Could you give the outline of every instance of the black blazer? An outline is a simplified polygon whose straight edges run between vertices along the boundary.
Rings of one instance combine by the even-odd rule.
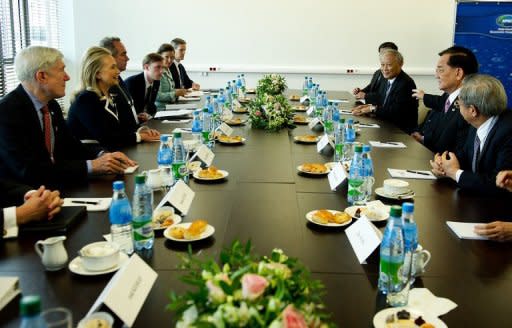
[[[387,81],[385,80],[380,83],[380,91],[377,93],[372,93],[368,96],[375,100],[371,103],[377,106],[376,116],[380,118],[387,120],[393,123],[398,127],[407,133],[410,133],[417,128],[418,114],[418,101],[412,97],[412,90],[416,88],[415,81],[403,71],[401,71],[392,84],[386,103],[384,103],[387,85]]]
[[[441,96],[425,94],[423,100],[425,105],[431,109],[422,125],[420,126],[419,131],[424,137],[424,145],[435,153],[441,153],[445,151],[457,152],[463,147],[467,137],[468,130],[470,126],[464,119],[460,113],[459,109],[456,105],[455,100],[445,114],[444,107],[449,95],[445,93]]]
[[[101,100],[96,93],[92,91],[84,90],[77,95],[69,110],[67,121],[69,127],[73,132],[75,136],[81,140],[97,140],[101,146],[106,148],[111,151],[118,150],[123,146],[136,144],[136,131],[128,129],[122,122],[122,116],[118,114],[116,102],[118,97],[113,97],[114,106],[108,106],[109,110],[105,108],[107,104],[106,99]]]
[[[381,83],[386,81],[386,80],[383,76],[381,71],[380,69],[375,71],[372,77],[370,84],[368,85],[364,88],[362,90],[365,94],[365,99],[366,103],[376,103],[377,99],[375,99],[375,95],[380,91],[381,87]]]
[[[474,147],[474,141],[476,134],[476,128],[472,127],[469,128],[467,140],[462,150],[456,153],[460,166],[464,170],[458,182],[459,187],[487,195],[507,192],[506,190],[496,187],[496,176],[500,171],[512,169],[512,112],[507,110],[500,115],[496,123],[489,133],[486,139],[480,155],[476,173],[472,173],[472,163]]]
[[[24,194],[31,189],[29,186],[24,185],[10,181],[2,179],[0,179],[0,232],[3,232],[4,226],[3,208],[13,206],[17,206],[23,203]],[[0,240],[2,240],[1,236]]]
[[[146,93],[146,82],[144,76],[144,72],[134,75],[133,75],[126,79],[126,85],[132,97],[137,113],[144,113],[144,97]],[[156,114],[156,109],[155,100],[158,93],[158,88],[160,88],[160,81],[153,81],[153,86],[151,89],[151,93],[149,96],[149,103],[147,107],[147,113],[152,116]]]
[[[52,189],[63,184],[74,184],[87,181],[87,165],[85,160],[96,158],[98,151],[86,149],[70,132],[64,120],[59,104],[54,99],[48,103],[55,138],[54,147],[54,155],[55,163],[52,163],[44,142],[44,136],[36,110],[28,95],[21,85],[0,100],[0,178],[8,177],[36,188],[43,184]]]
[[[177,68],[175,62],[173,62],[170,67],[170,71],[173,79],[175,83],[175,88],[178,89],[188,89],[192,87],[193,82],[189,77],[183,65],[179,63]],[[180,76],[178,73],[178,68],[180,71],[181,76],[183,83],[184,84],[181,83]]]
[[[135,110],[134,102],[128,89],[125,83],[121,77],[119,77],[119,84],[112,87],[109,91],[114,97],[116,100],[116,104],[120,121],[124,124],[126,129],[135,131],[139,126],[138,118],[136,117],[137,113],[136,108]]]

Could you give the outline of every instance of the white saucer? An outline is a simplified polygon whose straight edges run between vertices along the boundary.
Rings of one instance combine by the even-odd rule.
[[[420,310],[415,309],[408,307],[397,307],[393,308],[387,308],[380,311],[374,316],[373,320],[373,324],[375,328],[386,328],[386,318],[390,315],[404,309],[411,313],[411,316],[415,319],[420,316],[427,322],[431,324],[437,328],[447,328],[447,325],[441,320],[433,315],[424,312]]]
[[[170,225],[164,226],[162,226],[158,223],[154,221],[152,221],[152,224],[153,230],[163,230],[171,226],[178,224],[182,221],[182,217],[179,215],[175,213],[174,215],[173,213],[173,219],[174,223]]]
[[[380,196],[383,197],[391,199],[395,199],[399,200],[406,199],[410,199],[414,198],[415,194],[414,191],[410,190],[410,193],[404,194],[398,194],[400,195],[392,194],[387,194],[389,193],[385,192],[384,187],[380,187],[375,189],[375,193]]]
[[[163,233],[164,237],[170,240],[178,242],[191,242],[200,240],[205,239],[213,235],[215,231],[214,227],[208,224],[205,230],[198,238],[194,239],[177,239],[171,236],[170,233],[170,229],[177,227],[180,227],[184,229],[188,229],[192,223],[188,222],[189,223],[182,223],[168,227]]]
[[[83,267],[81,258],[78,256],[71,261],[68,266],[69,270],[74,273],[80,275],[90,276],[99,275],[105,274],[117,271],[129,258],[124,252],[119,252],[119,260],[117,265],[102,271],[91,271],[87,270]]]
[[[309,212],[306,214],[306,219],[310,222],[314,224],[326,227],[340,227],[345,226],[351,223],[352,222],[352,218],[349,220],[340,224],[334,223],[329,223],[325,224],[321,223],[318,222],[313,219],[313,214],[318,210],[314,210]],[[333,214],[341,213],[340,211],[332,210],[327,210],[329,211]]]

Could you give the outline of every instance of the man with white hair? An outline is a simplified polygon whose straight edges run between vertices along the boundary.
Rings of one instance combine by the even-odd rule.
[[[86,181],[89,175],[123,173],[125,168],[136,164],[121,152],[103,153],[100,149],[93,151],[86,149],[69,131],[64,120],[60,106],[55,99],[65,96],[65,84],[70,78],[66,72],[62,53],[56,49],[42,46],[31,46],[18,53],[15,60],[16,75],[21,82],[18,87],[0,100],[0,177],[7,177],[35,187],[42,185],[51,186],[66,184],[74,184]]]
[[[486,195],[501,193],[505,191],[496,186],[496,179],[499,171],[512,169],[512,113],[506,109],[507,103],[507,98],[504,87],[499,80],[488,75],[480,74],[473,74],[465,77],[459,96],[460,115],[471,125],[464,147],[455,153],[446,151],[441,154],[437,153],[431,163],[433,173],[440,177],[448,177],[456,181],[458,187]]]

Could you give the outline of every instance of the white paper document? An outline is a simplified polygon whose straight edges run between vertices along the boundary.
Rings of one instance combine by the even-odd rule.
[[[380,244],[382,239],[382,233],[365,217],[363,216],[354,223],[349,227],[345,231],[348,238],[359,262],[363,264],[366,260],[372,253]]]
[[[194,103],[185,103],[181,104],[167,104],[165,108],[167,110],[174,110],[191,109],[197,109],[198,107],[198,105]]]
[[[485,240],[488,240],[488,238],[477,234],[473,231],[476,225],[486,224],[484,223],[470,223],[464,222],[446,221],[447,224],[456,235],[461,239]]]
[[[0,311],[13,299],[21,292],[19,285],[19,277],[0,277]]]
[[[347,99],[329,99],[328,101],[336,104],[337,103],[349,103],[349,100]]]
[[[369,141],[369,142],[372,147],[379,148],[407,148],[407,146],[401,142],[389,142],[373,141]]]
[[[110,207],[112,199],[110,196],[106,198],[65,198],[62,206],[86,206],[87,211],[91,212],[98,211],[106,211]]]
[[[158,111],[155,115],[154,117],[157,118],[178,117],[176,118],[183,117],[189,117],[193,111],[194,110],[185,109],[181,109],[179,110],[174,110]]]
[[[180,96],[178,99],[178,101],[198,101],[202,98],[200,97],[184,97]]]
[[[199,90],[196,90],[189,92],[184,96],[188,98],[191,97],[199,97],[205,94],[204,93],[204,92]]]
[[[163,120],[162,123],[169,124],[177,124],[190,123],[191,121],[191,119],[184,119],[180,120]]]
[[[125,174],[130,174],[134,173],[139,166],[138,165],[134,165],[136,166],[127,167],[124,171]]]
[[[395,178],[410,179],[417,179],[436,180],[437,178],[431,171],[427,170],[414,170],[400,169],[396,169],[388,168],[388,171],[391,177]]]

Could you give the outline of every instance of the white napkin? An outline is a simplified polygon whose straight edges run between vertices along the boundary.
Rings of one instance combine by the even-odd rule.
[[[112,199],[113,198],[108,197],[106,198],[65,198],[62,206],[86,206],[87,210],[91,212],[96,211],[103,211],[107,210],[110,206]],[[79,202],[97,202],[97,204],[93,204],[81,203]]]
[[[198,101],[202,98],[198,97],[185,97],[181,96],[177,99],[180,101]]]
[[[369,141],[369,142],[372,147],[381,148],[407,148],[407,146],[401,142],[387,142],[373,141]]]
[[[484,224],[486,223],[473,223],[461,222],[447,221],[446,223],[457,236],[461,239],[485,240],[488,240],[488,238],[477,234],[473,231],[476,225]]]
[[[135,170],[140,166],[136,165],[135,166],[129,167],[127,167],[124,171],[125,174],[131,174],[135,172]]]
[[[436,297],[429,289],[425,288],[414,288],[409,291],[408,307],[414,308],[430,314],[434,315],[438,317],[445,314],[454,309],[458,306],[456,303],[446,298]]]
[[[192,121],[189,119],[183,119],[181,120],[163,120],[162,123],[169,124],[177,124],[188,123]]]
[[[388,171],[391,177],[395,178],[414,179],[422,179],[433,180],[437,179],[437,177],[433,175],[431,171],[425,170],[414,170],[396,169],[388,168]],[[415,172],[410,172],[413,171]]]

